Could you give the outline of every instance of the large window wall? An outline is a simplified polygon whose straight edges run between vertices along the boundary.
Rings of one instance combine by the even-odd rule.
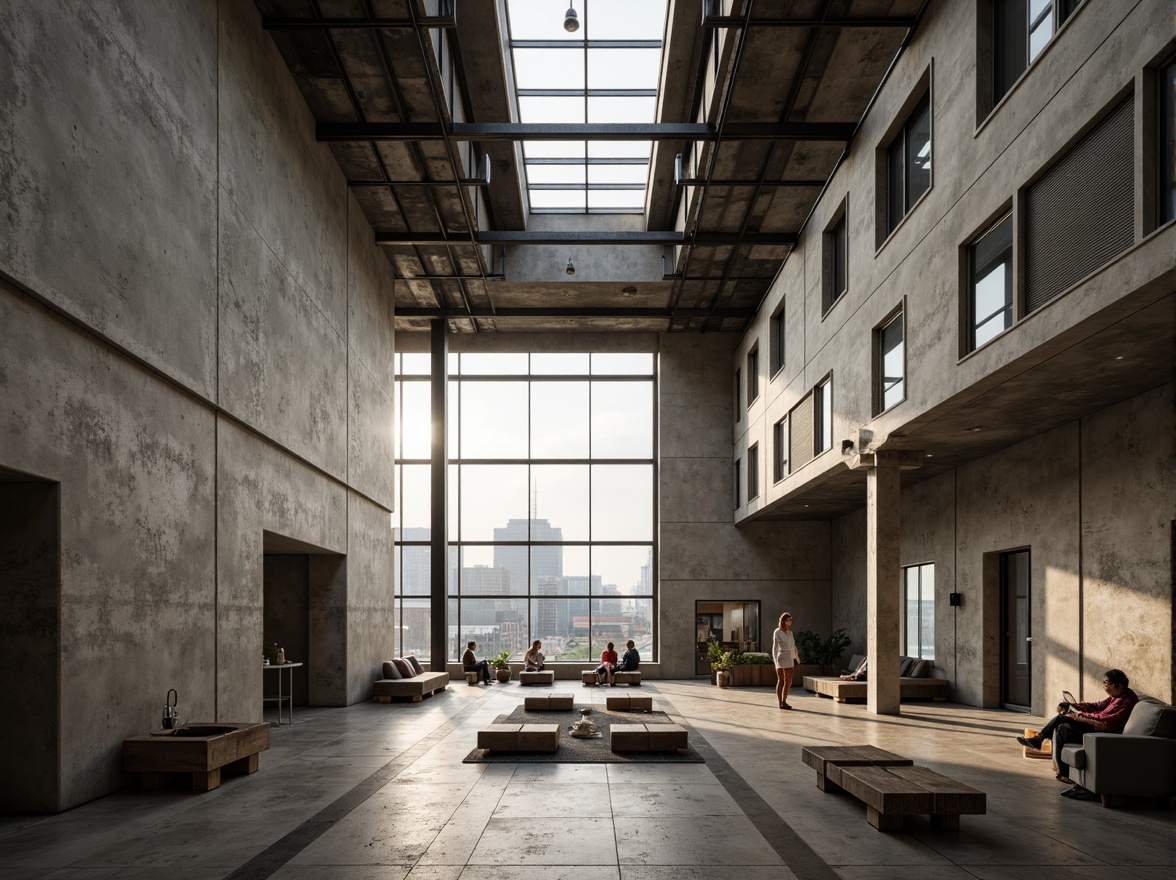
[[[656,380],[654,355],[641,353],[463,353],[450,355],[448,402],[448,660],[457,660],[467,641],[477,641],[479,658],[506,651],[518,658],[538,638],[549,661],[584,662],[598,657],[607,642],[634,639],[644,659],[655,659],[656,581]],[[430,467],[429,354],[400,353],[396,357],[396,461],[397,511],[394,515],[397,653],[430,656]]]

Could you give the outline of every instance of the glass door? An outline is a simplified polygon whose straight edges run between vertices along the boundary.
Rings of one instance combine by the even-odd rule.
[[[759,651],[759,625],[760,609],[758,601],[700,601],[696,601],[696,675],[707,675],[711,673],[709,658],[710,644],[717,644],[722,650]]]
[[[1031,705],[1031,649],[1032,645],[1031,612],[1030,551],[1026,549],[1000,554],[1002,641],[1002,703],[1008,708],[1029,709]]]

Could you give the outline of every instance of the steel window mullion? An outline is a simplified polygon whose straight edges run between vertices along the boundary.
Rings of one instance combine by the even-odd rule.
[[[510,46],[512,50],[516,48],[527,48],[532,49],[539,48],[570,49],[581,50],[618,48],[622,49],[663,48],[663,41],[659,40],[510,40]]]

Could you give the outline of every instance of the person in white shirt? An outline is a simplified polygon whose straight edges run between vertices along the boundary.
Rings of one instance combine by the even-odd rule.
[[[790,613],[785,612],[779,617],[778,628],[774,631],[772,653],[777,675],[776,692],[780,709],[793,709],[786,701],[792,684],[794,662],[799,662],[799,656],[791,630],[793,619]]]
[[[524,665],[525,671],[541,671],[545,669],[544,661],[545,656],[541,649],[541,640],[535,640],[532,645],[531,649],[524,654]]]

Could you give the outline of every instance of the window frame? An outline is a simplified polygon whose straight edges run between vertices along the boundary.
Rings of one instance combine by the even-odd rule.
[[[1036,53],[1031,53],[1035,29],[1029,17],[1031,0],[987,0],[987,9],[981,11],[981,25],[977,32],[987,33],[985,51],[978,52],[978,57],[988,57],[990,68],[980,76],[989,92],[982,108],[984,117],[998,106],[1045,53],[1066,24],[1082,4],[1083,0],[1051,0],[1048,10],[1049,35]],[[1045,25],[1044,9],[1037,26]],[[1007,15],[1010,9],[1017,14],[1013,16]],[[1014,52],[1017,56],[1015,61],[1011,58]]]
[[[838,207],[822,234],[822,317],[832,309],[848,291],[849,283],[848,219],[847,206],[848,196],[846,196]]]
[[[814,386],[812,397],[813,403],[813,433],[814,459],[825,452],[832,448],[832,375],[829,374]]]
[[[733,480],[733,509],[738,510],[741,505],[741,460],[738,456],[734,459],[732,476]]]
[[[743,390],[743,386],[742,371],[741,367],[735,367],[734,379],[735,423],[742,423],[743,402],[742,398]]]
[[[789,453],[788,415],[785,415],[775,422],[773,426],[773,483],[779,483],[788,475]]]
[[[1172,53],[1159,64],[1156,74],[1156,107],[1157,119],[1155,141],[1156,155],[1156,207],[1154,220],[1157,228],[1176,219],[1176,53]]]
[[[885,187],[884,198],[887,235],[892,234],[933,186],[934,130],[931,91],[928,87],[918,98],[885,148]],[[912,131],[921,120],[925,113],[927,119],[928,137],[928,159],[927,186],[912,198],[910,171],[912,161],[910,136]],[[896,199],[896,195],[901,195],[901,199]],[[896,216],[896,210],[902,210]]]
[[[758,340],[748,351],[746,358],[747,384],[746,388],[747,396],[747,407],[750,408],[758,399],[760,394],[758,377],[759,363],[759,345]]]
[[[774,377],[782,370],[785,364],[786,348],[786,340],[785,301],[782,299],[776,310],[771,316],[769,324],[770,342],[770,376]]]
[[[934,663],[936,658],[935,653],[935,613],[936,607],[934,562],[926,562],[903,566],[900,584],[900,643],[903,656],[916,656]],[[913,571],[917,576],[916,588],[918,593],[917,601],[919,626],[917,654],[908,654],[910,637],[908,623],[909,585],[909,574]],[[924,639],[923,626],[923,602],[930,604],[930,617],[931,631],[928,635],[929,643]],[[931,573],[930,597],[923,599],[923,578],[925,569],[929,569]]]
[[[750,445],[748,449],[747,464],[747,499],[749,503],[759,497],[758,481],[759,461],[759,442]]]
[[[874,415],[878,416],[907,400],[906,385],[907,375],[905,301],[888,314],[884,320],[873,329],[873,361]],[[894,326],[897,321],[902,321],[902,336],[899,341],[902,346],[902,371],[898,381],[902,385],[900,398],[887,405],[886,398],[885,350],[886,331]]]
[[[963,320],[964,326],[962,355],[967,355],[990,344],[1005,334],[1016,325],[1018,318],[1017,272],[1015,263],[1017,247],[1016,217],[1011,204],[1006,204],[993,220],[984,225],[981,232],[971,238],[965,245],[963,260],[964,270],[964,297]],[[1005,282],[1005,306],[985,318],[984,325],[1002,313],[1008,314],[1006,326],[988,340],[977,344],[976,332],[979,327],[976,314],[976,286],[980,278],[976,255],[977,246],[1006,222],[1008,223],[1008,244],[999,251],[999,255],[1006,255],[1004,276]],[[985,266],[998,266],[998,262],[991,260]]]

